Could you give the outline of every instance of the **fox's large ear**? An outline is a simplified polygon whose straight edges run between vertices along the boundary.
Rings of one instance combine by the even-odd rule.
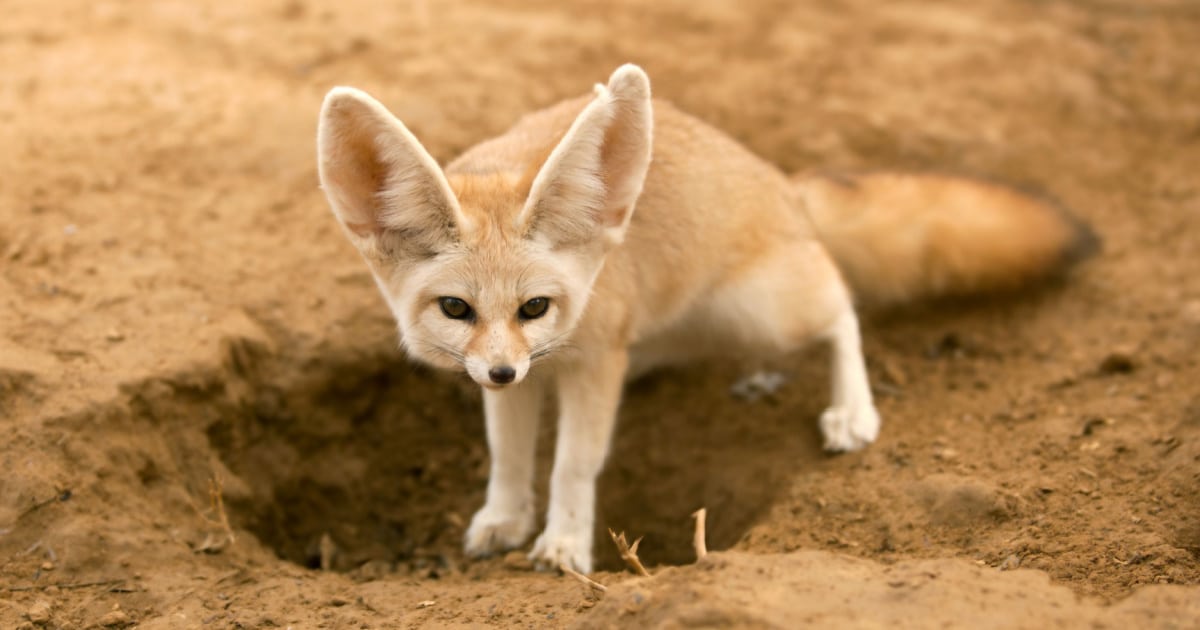
[[[578,116],[533,180],[529,196],[518,220],[518,227],[527,235],[546,238],[557,245],[602,239],[608,247],[622,242],[651,161],[653,119],[649,79],[641,68],[628,64],[616,69],[606,86],[597,85],[595,97]]]
[[[445,176],[435,161],[403,124],[380,103],[362,91],[339,86],[326,95],[320,115],[318,133],[318,162],[321,184],[336,216],[359,246],[410,249],[417,252],[432,253],[441,244],[453,239],[469,227]]]

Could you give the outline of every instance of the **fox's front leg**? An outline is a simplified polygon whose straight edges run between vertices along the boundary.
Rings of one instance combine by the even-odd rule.
[[[565,565],[583,573],[591,572],[596,479],[604,463],[615,421],[628,360],[626,350],[606,350],[592,355],[558,376],[558,389],[560,412],[555,458],[550,487],[550,496],[546,528],[536,541],[530,557],[545,569]]]
[[[475,514],[465,536],[465,551],[469,555],[477,557],[521,546],[533,532],[535,525],[533,481],[536,441],[543,395],[543,386],[533,379],[501,389],[484,389],[486,426],[491,462],[485,505]]]

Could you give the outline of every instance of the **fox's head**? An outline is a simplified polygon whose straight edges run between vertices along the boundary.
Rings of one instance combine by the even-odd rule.
[[[623,241],[650,162],[652,117],[649,82],[642,69],[627,64],[617,70],[578,116],[541,165],[447,175],[400,121],[367,94],[350,88],[335,88],[327,95],[319,118],[318,147],[320,181],[336,216],[366,260],[397,321],[403,346],[411,356],[442,368],[462,368],[479,384],[493,388],[520,382],[538,360],[571,343],[572,334],[583,314],[594,282],[608,252]]]

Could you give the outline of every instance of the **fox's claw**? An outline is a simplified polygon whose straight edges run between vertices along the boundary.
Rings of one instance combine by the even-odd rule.
[[[533,511],[514,513],[493,509],[486,505],[474,515],[464,538],[464,548],[467,555],[473,557],[482,557],[521,546],[528,538],[535,527]]]
[[[548,570],[554,570],[564,565],[585,575],[592,571],[591,543],[578,537],[566,535],[553,535],[548,531],[541,534],[536,541],[529,557],[539,569]]]
[[[879,417],[873,405],[868,404],[854,407],[830,407],[820,417],[819,424],[825,439],[824,449],[833,452],[843,452],[860,450],[874,441],[878,434],[880,423]]]

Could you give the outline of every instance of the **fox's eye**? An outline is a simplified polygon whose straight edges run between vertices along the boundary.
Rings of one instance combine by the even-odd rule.
[[[470,318],[473,314],[472,309],[468,303],[461,299],[453,297],[439,297],[438,302],[443,313],[447,318],[458,320]]]
[[[529,300],[522,304],[518,311],[519,318],[524,319],[536,319],[541,317],[547,312],[549,303],[549,298],[542,297],[538,297]]]

